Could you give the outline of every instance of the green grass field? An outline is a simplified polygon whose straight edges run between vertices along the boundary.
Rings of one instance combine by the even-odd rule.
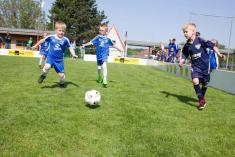
[[[77,60],[65,59],[65,65],[67,86],[64,90],[57,86],[58,78],[53,68],[43,84],[39,85],[37,79],[41,72],[37,67],[38,59],[0,56],[0,157],[7,157],[120,157],[230,157],[235,156],[235,96],[212,88],[207,89],[207,106],[202,112],[197,109],[197,100],[191,82],[161,71],[153,67],[117,64],[109,64],[109,88],[104,88],[96,82],[96,63]],[[90,89],[95,89],[101,92],[102,98],[100,107],[90,108],[84,104],[84,93]]]

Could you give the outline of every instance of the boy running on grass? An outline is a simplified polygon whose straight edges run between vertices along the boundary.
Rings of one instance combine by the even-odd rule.
[[[57,21],[55,25],[55,35],[50,35],[40,40],[37,44],[32,47],[35,48],[40,44],[45,43],[43,42],[48,42],[50,46],[46,60],[46,64],[44,66],[42,70],[42,74],[40,76],[38,80],[38,83],[42,83],[46,76],[49,70],[53,67],[59,76],[59,83],[60,87],[65,87],[64,82],[65,82],[64,65],[64,53],[66,48],[69,48],[72,57],[77,58],[77,56],[73,48],[70,48],[70,43],[68,39],[64,36],[66,28],[66,24],[65,23],[61,21]]]
[[[46,41],[42,43],[40,44],[41,43],[37,44],[40,45],[40,55],[39,64],[38,65],[41,70],[43,68],[43,64],[45,61],[48,53],[49,47],[49,42]],[[44,32],[43,34],[43,38],[46,38],[47,34],[47,32]]]
[[[193,23],[189,23],[184,26],[183,27],[183,31],[184,35],[187,40],[187,41],[182,50],[182,58],[180,59],[179,66],[182,67],[186,60],[189,55],[191,59],[192,77],[192,82],[194,86],[194,88],[199,100],[199,104],[198,109],[201,110],[206,106],[205,93],[206,95],[207,86],[210,80],[210,68],[209,53],[208,49],[213,49],[220,57],[225,58],[224,55],[220,54],[219,50],[212,42],[203,40],[202,38],[196,36],[196,25]],[[200,88],[200,84],[202,85]]]
[[[99,35],[97,35],[94,39],[87,43],[82,45],[82,48],[84,48],[89,45],[95,45],[96,47],[96,56],[97,60],[98,72],[97,82],[99,83],[103,83],[103,87],[107,88],[107,83],[108,85],[107,78],[107,64],[109,53],[109,47],[111,46],[115,48],[120,51],[122,50],[118,48],[118,47],[114,45],[113,41],[109,38],[107,36],[108,29],[107,25],[100,25],[99,28]],[[101,71],[103,68],[103,78],[101,75]]]

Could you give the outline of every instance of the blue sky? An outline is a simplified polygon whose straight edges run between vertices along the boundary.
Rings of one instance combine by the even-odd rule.
[[[173,37],[177,39],[178,42],[185,41],[183,34],[181,29],[183,25],[191,20],[197,24],[198,31],[200,31],[203,38],[208,39],[216,38],[224,45],[228,46],[231,19],[219,18],[208,17],[197,15],[191,15],[190,12],[194,12],[194,13],[225,16],[235,16],[235,0],[174,0],[169,1],[163,0],[134,0],[136,1],[128,0],[97,0],[98,9],[104,11],[108,18],[109,26],[115,25],[119,32],[121,37],[124,38],[125,31],[129,32],[128,33],[128,39],[133,40],[150,41],[161,42],[159,41],[168,42],[169,38]],[[231,47],[235,48],[235,18],[234,18],[231,42]],[[45,10],[49,9],[54,0],[46,0]]]

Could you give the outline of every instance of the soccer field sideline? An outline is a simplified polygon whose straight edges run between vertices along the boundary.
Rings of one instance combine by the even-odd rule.
[[[79,60],[74,60],[66,59],[65,64],[67,87],[61,90],[56,84],[58,80],[57,76],[53,70],[50,71],[48,77],[42,85],[37,85],[37,79],[41,72],[37,67],[38,59],[0,56],[0,81],[1,85],[0,100],[0,126],[0,156],[52,156],[234,156],[235,138],[234,132],[235,130],[234,119],[235,103],[234,96],[212,88],[209,88],[207,95],[208,105],[204,111],[198,111],[196,107],[198,103],[190,81],[163,72],[153,67],[117,64],[109,64],[109,87],[106,89],[95,82],[96,76],[96,64],[92,62],[86,62]],[[93,109],[86,106],[84,102],[84,93],[90,89],[95,89],[101,92],[101,106]]]

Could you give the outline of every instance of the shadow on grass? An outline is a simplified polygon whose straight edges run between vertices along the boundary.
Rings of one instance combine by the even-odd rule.
[[[87,104],[84,106],[88,107],[86,108],[95,109],[100,107],[100,105],[91,105]]]
[[[96,79],[91,79],[87,80],[84,80],[84,82],[94,82],[98,83]],[[120,81],[114,80],[108,80],[108,82],[112,82],[117,83]]]
[[[171,96],[176,97],[178,100],[188,105],[195,107],[197,107],[196,101],[197,103],[198,101],[198,100],[194,98],[182,95],[179,95],[175,93],[171,93],[166,91],[159,91],[163,94],[165,94],[165,97],[169,98],[167,97]]]
[[[49,86],[44,86],[40,88],[65,88],[66,88],[71,85],[76,86],[74,87],[78,87],[80,86],[72,82],[65,82],[63,87],[61,87],[59,83],[58,82],[54,82],[54,84]]]

